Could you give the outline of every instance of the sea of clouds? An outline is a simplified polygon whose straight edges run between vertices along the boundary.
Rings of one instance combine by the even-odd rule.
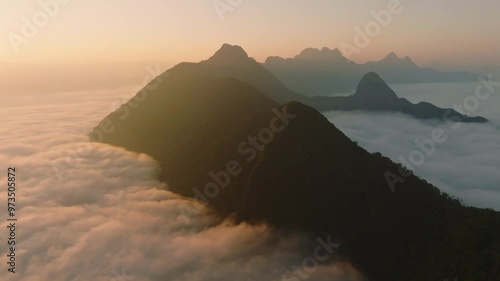
[[[445,133],[447,138],[443,143],[437,144],[434,152],[428,155],[424,153],[425,159],[421,165],[413,165],[412,170],[418,175],[452,196],[462,199],[465,204],[478,207],[500,210],[500,88],[498,85],[489,98],[481,101],[473,112],[465,112],[471,115],[478,115],[488,118],[491,122],[484,124],[461,124],[457,129],[456,124],[417,120],[406,115],[389,113],[345,112],[329,112],[324,115],[348,136],[370,152],[379,152],[398,163],[401,156],[408,161],[412,151],[422,151],[416,143],[431,139],[433,130],[440,127]],[[427,84],[413,84],[391,85],[397,94],[415,103],[422,101],[427,101],[444,108],[454,108],[455,104],[463,104],[470,96],[474,96],[479,81],[471,83]]]
[[[17,218],[16,271],[14,275],[7,271],[7,221],[3,210],[0,215],[0,253],[0,280],[47,281],[58,280],[73,281],[165,281],[263,281],[286,280],[294,281],[363,280],[349,264],[338,262],[328,265],[320,265],[301,277],[295,274],[306,258],[303,249],[305,241],[311,238],[304,234],[282,235],[267,225],[234,224],[228,221],[221,222],[207,210],[197,208],[190,199],[181,197],[169,191],[167,185],[157,180],[158,165],[148,156],[97,143],[88,144],[86,133],[114,108],[129,89],[11,96],[4,94],[0,112],[0,161],[1,165],[0,183],[6,184],[7,166],[17,167]],[[0,209],[6,210],[7,191],[3,187],[0,191]],[[285,279],[282,275],[288,271]]]

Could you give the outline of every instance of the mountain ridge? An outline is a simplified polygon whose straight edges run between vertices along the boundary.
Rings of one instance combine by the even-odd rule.
[[[343,59],[321,61],[301,56],[299,60],[296,56],[292,58],[268,57],[263,64],[279,79],[289,87],[297,92],[311,96],[329,96],[335,93],[349,91],[355,89],[357,80],[364,74],[372,71],[376,72],[385,78],[387,82],[392,84],[411,83],[449,82],[466,81],[473,81],[477,80],[478,75],[462,71],[439,71],[435,69],[427,67],[421,67],[415,64],[412,59],[408,56],[401,58],[392,51],[389,54],[377,61],[369,61],[365,63],[357,63],[352,61],[340,54]]]
[[[421,120],[428,120],[432,119],[447,122],[480,123],[486,123],[490,120],[480,116],[468,116],[460,113],[453,109],[440,108],[428,102],[421,102],[414,104],[404,98],[399,98],[397,95],[377,73],[370,72],[362,77],[355,93],[349,96],[337,97],[324,97],[318,96],[309,98],[312,102],[308,104],[314,104],[318,110],[333,110],[342,111],[363,110],[372,111],[399,112]]]
[[[124,113],[133,99],[107,116],[90,134],[91,139],[149,155],[157,160],[161,170],[158,177],[169,185],[169,189],[181,195],[203,200],[222,218],[232,218],[237,222],[259,223],[266,222],[279,229],[312,232],[324,237],[335,237],[342,245],[339,250],[342,257],[351,262],[372,281],[416,281],[443,280],[450,276],[457,276],[462,280],[499,280],[500,270],[486,266],[500,260],[500,221],[500,212],[462,206],[458,200],[451,198],[429,183],[411,174],[392,191],[384,177],[386,171],[398,175],[406,169],[381,155],[369,153],[347,137],[314,108],[294,101],[280,105],[255,86],[232,77],[231,69],[221,70],[206,68],[206,62],[193,71],[190,64],[184,64],[153,80],[143,89],[149,93],[125,118]],[[364,83],[382,83],[377,74],[370,73]],[[113,124],[114,129],[106,135],[99,130]],[[210,69],[215,75],[205,75]]]
[[[405,99],[396,99],[396,95],[392,94],[394,98],[388,99],[375,100],[369,96],[379,96],[376,91],[383,91],[393,92],[377,73],[379,82],[372,85],[375,89],[371,89],[372,95],[354,95],[347,97],[308,97],[290,89],[261,64],[249,57],[242,47],[234,45],[224,44],[211,58],[197,63],[181,63],[166,72],[176,74],[203,76],[224,77],[233,77],[243,82],[250,84],[279,103],[284,103],[292,101],[298,101],[322,111],[337,110],[360,110],[377,111],[400,112],[419,119],[437,119],[442,121],[461,122],[476,122],[483,123],[489,121],[482,117],[469,117],[461,114],[452,109],[442,109],[427,103],[416,105]],[[311,49],[307,51],[315,56],[323,51],[316,49]],[[324,50],[329,56],[335,50]],[[361,82],[366,75],[370,76],[373,72],[369,72],[360,79]]]

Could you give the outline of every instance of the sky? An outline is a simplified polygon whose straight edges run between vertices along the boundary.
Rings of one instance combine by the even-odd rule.
[[[81,78],[79,71],[70,75],[84,81],[77,85],[71,84],[57,92],[19,95],[10,93],[12,89],[34,84],[40,93],[40,85],[24,76],[10,89],[3,87],[13,64],[91,64],[92,69],[98,63],[199,61],[208,58],[225,42],[243,46],[250,55],[261,61],[272,54],[290,58],[306,47],[339,47],[343,42],[354,45],[355,27],[363,28],[374,19],[370,12],[386,9],[390,0],[272,0],[142,0],[0,0],[0,95],[8,95],[0,105],[0,118],[11,121],[0,124],[0,162],[20,166],[23,192],[19,195],[24,224],[19,238],[24,246],[19,256],[21,280],[112,280],[126,274],[137,281],[174,280],[280,280],[283,273],[291,271],[305,260],[301,244],[312,239],[301,234],[284,238],[269,225],[236,225],[226,222],[210,227],[219,222],[206,210],[195,209],[192,201],[171,193],[156,179],[157,165],[150,157],[101,144],[88,144],[86,133],[113,109],[115,102],[137,92],[135,86],[118,90],[86,91],[81,85],[96,83]],[[420,0],[400,2],[403,8],[353,59],[360,62],[378,59],[393,51],[400,56],[410,56],[419,64],[439,63],[466,68],[494,67],[500,65],[500,58],[497,53],[500,45],[499,1]],[[500,154],[498,99],[497,94],[476,112],[491,119],[493,125],[475,126],[464,125],[459,131],[449,131],[449,141],[439,148],[414,172],[470,205],[500,210],[500,195],[497,159]],[[326,116],[349,136],[370,151],[380,151],[394,160],[415,150],[414,139],[427,137],[436,125],[394,115],[365,115],[361,113],[337,113]],[[309,280],[364,280],[349,264],[335,263],[316,267]],[[441,92],[457,94],[440,102],[435,87],[428,90],[429,95],[420,97],[449,108],[454,101],[462,101],[474,89],[455,85]],[[140,78],[150,79],[166,68],[155,64],[152,70],[139,63]],[[396,90],[416,102],[411,88],[400,88]],[[58,73],[47,83],[65,86]],[[20,67],[19,71],[29,77],[44,76]],[[99,75],[109,80],[113,70],[99,69]],[[224,3],[233,3],[229,10],[217,12],[214,3],[223,9]],[[8,272],[1,270],[0,279],[6,280]],[[79,92],[63,92],[70,88]],[[0,182],[7,182],[3,173]],[[0,197],[7,197],[3,188]],[[133,71],[120,67],[124,73]],[[3,247],[0,256],[7,255]]]
[[[500,8],[500,2],[493,0],[443,0],[439,1],[425,0],[414,1],[408,0],[317,0],[313,1],[295,0],[155,0],[144,1],[132,0],[34,0],[16,1],[0,0],[0,62],[49,63],[87,63],[137,61],[199,61],[207,58],[225,42],[243,46],[251,56],[261,61],[272,54],[290,58],[306,47],[339,47],[343,43],[355,46],[356,27],[363,30],[374,20],[374,13],[389,12],[391,18],[371,34],[369,43],[351,56],[353,60],[360,62],[379,59],[392,51],[401,56],[411,56],[415,62],[423,65],[438,62],[446,66],[474,68],[500,65],[498,51],[500,44],[498,12]],[[397,10],[387,8],[395,1],[399,3]]]

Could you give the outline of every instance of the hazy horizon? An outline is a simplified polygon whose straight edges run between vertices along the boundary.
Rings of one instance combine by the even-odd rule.
[[[393,51],[402,57],[409,56],[419,65],[426,65],[438,62],[446,66],[463,69],[474,69],[489,68],[500,65],[500,58],[497,54],[500,39],[494,35],[500,26],[500,22],[495,20],[500,3],[491,1],[419,1],[417,5],[410,1],[381,1],[377,0],[351,1],[272,1],[235,1],[215,0],[199,1],[157,0],[145,2],[127,1],[107,1],[47,0],[37,1],[32,0],[23,2],[5,1],[0,4],[0,10],[5,12],[0,18],[0,33],[5,35],[0,42],[0,62],[31,63],[91,63],[139,61],[164,61],[175,62],[204,60],[224,43],[241,45],[256,60],[263,61],[269,56],[293,57],[305,48],[340,48],[344,42],[353,46],[357,28],[364,30],[369,23],[375,20],[373,13],[379,14],[393,4],[395,11],[367,45],[351,56],[354,61],[362,63],[371,60],[378,60]],[[26,26],[33,25],[33,30]]]
[[[7,121],[0,124],[0,159],[4,163],[0,196],[3,213],[0,280],[41,281],[127,281],[357,281],[500,280],[500,201],[500,72],[499,1],[432,0],[146,0],[14,0],[0,2],[0,116]]]

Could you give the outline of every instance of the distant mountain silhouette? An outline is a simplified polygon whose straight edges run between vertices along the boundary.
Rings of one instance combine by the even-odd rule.
[[[472,122],[481,123],[489,122],[485,117],[472,117],[464,115],[452,109],[443,109],[426,102],[422,102],[414,104],[403,98],[399,98],[393,90],[382,80],[378,74],[371,72],[363,77],[359,83],[356,91],[353,95],[345,97],[311,97],[309,103],[319,110],[338,110],[345,111],[356,110],[379,111],[398,112],[410,115],[418,119],[436,119],[444,121],[472,123]]]
[[[350,62],[347,58],[343,57],[342,53],[337,49],[332,50],[326,47],[320,50],[312,48],[308,48],[303,50],[296,58],[298,60],[302,60],[306,61],[311,60],[315,60],[325,62],[325,61],[330,62],[334,62],[341,63]]]
[[[415,105],[404,99],[399,99],[393,91],[378,77],[379,82],[360,87],[364,94],[347,97],[308,97],[293,91],[288,88],[261,64],[249,57],[245,51],[239,46],[224,44],[214,55],[207,60],[196,63],[180,63],[167,72],[173,74],[184,76],[209,77],[231,77],[243,82],[250,84],[277,102],[281,103],[296,101],[309,105],[321,111],[338,110],[346,111],[351,110],[383,111],[404,113],[420,119],[436,119],[443,120],[444,115],[446,120],[464,122],[487,122],[485,118],[464,116],[453,110],[443,109],[436,107],[429,103],[423,102]],[[321,50],[305,49],[298,58],[305,57],[309,61],[312,56],[320,62],[324,59],[333,61],[346,59],[337,51],[326,49]],[[388,97],[379,99],[382,93],[392,92]],[[362,79],[361,83],[368,83],[369,79]],[[372,74],[365,76],[369,78]]]
[[[373,62],[368,62],[364,64],[357,64],[342,56],[341,52],[337,49],[331,50],[325,47],[321,50],[308,48],[293,58],[270,57],[265,61],[264,66],[268,69],[289,87],[298,92],[311,96],[330,96],[334,93],[341,92],[347,92],[356,88],[356,84],[359,78],[366,73],[371,72],[376,72],[385,78],[388,83],[416,83],[439,82],[454,82],[473,81],[477,80],[477,75],[466,72],[448,72],[440,71],[430,68],[423,68],[416,65],[409,57],[399,58],[395,53],[391,53],[381,60]],[[329,53],[329,59],[325,59]]]
[[[133,99],[106,117],[90,134],[91,139],[150,155],[158,161],[161,169],[160,178],[168,183],[169,189],[184,196],[195,197],[207,203],[221,218],[232,217],[238,222],[244,221],[253,223],[265,221],[280,229],[312,232],[342,243],[340,250],[342,258],[347,259],[374,281],[410,280],[415,281],[442,280],[450,276],[458,276],[460,280],[500,280],[500,272],[496,263],[500,258],[500,214],[493,211],[465,207],[425,181],[411,174],[396,185],[396,189],[392,193],[385,176],[388,172],[399,176],[405,169],[379,154],[370,154],[348,138],[315,109],[297,102],[280,105],[257,87],[233,78],[221,77],[226,72],[259,83],[259,88],[272,89],[263,79],[270,79],[261,66],[252,64],[234,69],[230,58],[247,61],[240,49],[223,47],[230,52],[229,56],[218,54],[199,64],[181,64],[156,78]],[[362,81],[355,96],[361,98],[397,99],[395,95],[376,74],[369,74]],[[281,91],[276,97],[281,98],[286,91],[271,78],[273,85]],[[371,92],[371,86],[376,86],[379,91]],[[250,66],[262,73],[252,73]]]
[[[214,55],[207,60],[196,63],[180,63],[168,71],[168,73],[177,75],[202,77],[206,76],[215,77],[232,77],[240,81],[250,84],[266,94],[271,98],[280,103],[295,100],[299,100],[305,97],[289,89],[263,66],[252,58],[250,58],[244,50],[239,46],[224,44]]]

